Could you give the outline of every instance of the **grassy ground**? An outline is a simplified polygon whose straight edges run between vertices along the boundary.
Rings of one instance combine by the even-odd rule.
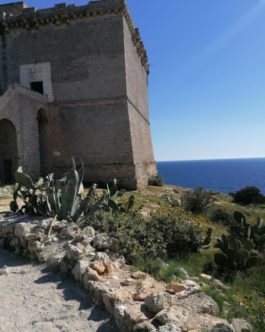
[[[174,215],[181,215],[187,219],[191,218],[207,228],[209,227],[213,228],[212,245],[208,250],[204,249],[197,253],[183,258],[176,257],[166,261],[167,266],[159,260],[147,259],[141,258],[135,262],[135,269],[140,269],[152,274],[158,279],[167,281],[174,276],[178,279],[183,277],[183,268],[187,271],[190,276],[201,278],[200,275],[204,270],[207,265],[213,261],[214,254],[216,250],[213,245],[218,237],[227,232],[227,227],[219,223],[212,223],[206,215],[193,215],[180,207],[180,198],[185,189],[173,186],[153,187],[150,186],[143,191],[127,192],[120,200],[126,202],[129,196],[134,194],[135,200],[135,208],[147,221],[151,214],[160,213]],[[235,317],[242,317],[248,319],[254,327],[254,332],[265,332],[265,262],[259,266],[251,270],[246,275],[240,274],[237,276],[232,284],[227,284],[228,290],[220,292],[211,282],[201,279],[205,284],[204,288],[205,292],[214,298],[219,305],[222,317],[229,319]],[[232,197],[226,194],[216,193],[212,193],[214,204],[231,214],[236,210],[242,212],[247,218],[249,222],[255,222],[258,215],[265,220],[265,205],[253,206],[253,205],[246,207],[233,203]],[[0,187],[0,212],[8,209],[10,198],[12,194],[8,196],[5,189]],[[5,195],[1,195],[1,189],[3,191]]]
[[[181,195],[186,189],[169,186],[163,187],[149,187],[143,191],[138,191],[133,193],[135,197],[135,207],[141,211],[152,213],[160,212],[171,214],[181,214],[194,219],[203,226],[213,228],[212,246],[206,250],[202,250],[198,253],[189,255],[188,257],[171,259],[167,261],[168,267],[164,269],[158,261],[152,262],[147,259],[140,259],[135,262],[136,267],[152,274],[157,278],[168,281],[173,274],[177,279],[182,277],[182,267],[186,270],[190,276],[197,277],[205,284],[204,291],[214,298],[220,307],[220,315],[225,318],[230,319],[235,317],[248,319],[253,326],[255,332],[265,332],[265,262],[257,267],[249,270],[247,274],[238,274],[232,283],[226,284],[228,289],[221,292],[209,281],[202,279],[200,275],[208,264],[212,262],[216,250],[213,245],[218,237],[227,232],[227,226],[211,222],[206,215],[192,215],[178,206],[178,202]],[[237,210],[244,214],[247,218],[248,222],[254,223],[258,216],[265,220],[265,205],[260,205],[242,206],[234,203],[231,196],[227,194],[217,193],[212,193],[215,206],[220,207],[232,215]],[[124,198],[128,197],[130,193],[126,193]]]

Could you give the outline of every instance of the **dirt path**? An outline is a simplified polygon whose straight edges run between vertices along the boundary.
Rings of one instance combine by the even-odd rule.
[[[65,279],[60,275],[50,271],[42,265],[33,265],[5,251],[0,249],[0,332],[84,332],[117,332],[119,331],[114,322],[110,317],[107,312],[95,306],[85,290],[84,292],[78,284],[69,279]],[[5,272],[4,266],[7,266],[7,275]]]

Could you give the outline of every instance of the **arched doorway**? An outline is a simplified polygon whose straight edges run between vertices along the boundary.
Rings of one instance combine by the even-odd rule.
[[[8,120],[4,119],[0,121],[0,184],[9,184],[14,182],[14,174],[18,166],[17,142],[17,138],[16,129],[12,122]]]

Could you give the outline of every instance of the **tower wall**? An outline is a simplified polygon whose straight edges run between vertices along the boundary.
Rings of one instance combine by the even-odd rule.
[[[148,173],[154,165],[150,132],[147,99],[147,75],[148,67],[146,54],[138,33],[133,26],[123,0],[102,0],[78,7],[61,4],[49,9],[36,11],[32,8],[25,8],[20,4],[8,7],[14,15],[1,16],[2,5],[0,10],[0,90],[6,90],[9,85],[17,83],[29,88],[36,84],[43,83],[43,92],[49,91],[47,104],[41,138],[41,168],[45,174],[53,170],[60,175],[70,166],[72,156],[80,157],[84,162],[86,170],[85,182],[110,182],[114,177],[120,181],[120,185],[133,189],[147,184]],[[21,120],[26,124],[27,120],[24,116]]]
[[[154,161],[149,119],[148,98],[148,70],[144,65],[137,53],[135,44],[133,41],[132,34],[130,30],[131,23],[128,17],[124,16],[124,36],[125,58],[126,80],[127,105],[128,110],[134,162],[136,169],[136,176],[139,188],[147,185],[149,176],[155,174],[156,174],[156,165]],[[140,38],[137,31],[135,38]]]

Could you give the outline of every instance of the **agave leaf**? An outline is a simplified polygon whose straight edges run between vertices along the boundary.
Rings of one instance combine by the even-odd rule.
[[[130,195],[128,201],[127,212],[129,212],[133,207],[135,203],[135,199],[134,195]]]
[[[35,187],[31,178],[31,177],[23,173],[22,167],[19,167],[15,174],[15,178],[16,182],[20,184],[22,186],[28,189],[34,189]]]
[[[37,189],[39,189],[43,187],[44,185],[44,180],[41,176],[41,179],[40,177],[36,184]]]

